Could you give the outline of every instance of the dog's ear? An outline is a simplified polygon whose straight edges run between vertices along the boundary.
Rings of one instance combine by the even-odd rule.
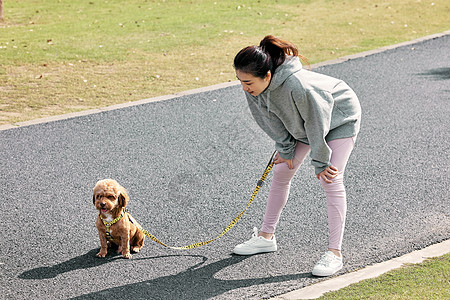
[[[129,200],[129,197],[125,189],[121,189],[119,193],[118,200],[118,205],[121,207],[126,207],[127,204]]]

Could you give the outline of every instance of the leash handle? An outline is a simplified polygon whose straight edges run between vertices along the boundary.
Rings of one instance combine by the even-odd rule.
[[[273,163],[273,159],[276,153],[277,153],[276,149],[272,154],[272,155],[266,167],[266,170],[268,166]]]
[[[263,175],[262,175],[260,180],[258,180],[257,185],[257,186],[262,187],[264,185],[265,181],[266,178],[273,166],[274,165],[273,160],[274,157],[276,153],[276,151],[274,151],[264,171]],[[266,171],[269,169],[269,172]]]

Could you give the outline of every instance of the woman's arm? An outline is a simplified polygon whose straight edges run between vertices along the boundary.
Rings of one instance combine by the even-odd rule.
[[[334,100],[329,92],[318,90],[306,90],[303,95],[303,97],[297,97],[296,105],[304,121],[304,126],[305,130],[311,150],[310,156],[312,160],[312,164],[315,168],[315,173],[318,174],[331,166],[330,160],[331,156],[331,151],[325,139],[330,129],[331,119]]]
[[[248,104],[251,112],[256,122],[260,127],[271,139],[275,141],[275,148],[280,156],[284,159],[289,160],[293,158],[295,153],[295,149],[297,142],[293,136],[288,132],[284,125],[281,121],[273,112],[267,111],[267,107],[262,103],[260,107],[257,102],[257,98],[250,95],[247,95]]]

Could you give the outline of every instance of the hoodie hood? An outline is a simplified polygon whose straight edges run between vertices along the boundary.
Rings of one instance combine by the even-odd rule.
[[[267,90],[269,91],[273,90],[277,88],[290,76],[294,73],[299,71],[302,69],[302,65],[298,57],[290,56],[286,56],[285,62],[278,67],[275,71],[272,77],[271,81]]]
[[[278,87],[285,82],[288,77],[302,69],[302,65],[298,57],[294,56],[286,56],[284,63],[279,66],[275,71],[272,77],[271,81],[268,87],[264,92],[257,96],[258,100],[258,104],[261,108],[261,100],[263,96],[266,100],[267,106],[267,111],[270,112],[270,92]]]

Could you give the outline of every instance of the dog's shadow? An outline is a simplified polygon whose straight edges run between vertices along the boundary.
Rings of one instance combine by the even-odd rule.
[[[54,278],[59,275],[68,272],[80,269],[86,269],[90,268],[97,267],[110,262],[117,259],[121,259],[122,256],[115,253],[114,249],[108,252],[107,256],[105,258],[101,258],[95,257],[99,250],[98,248],[91,250],[87,253],[56,265],[47,267],[40,267],[26,271],[19,275],[18,278],[23,279],[47,279]]]

